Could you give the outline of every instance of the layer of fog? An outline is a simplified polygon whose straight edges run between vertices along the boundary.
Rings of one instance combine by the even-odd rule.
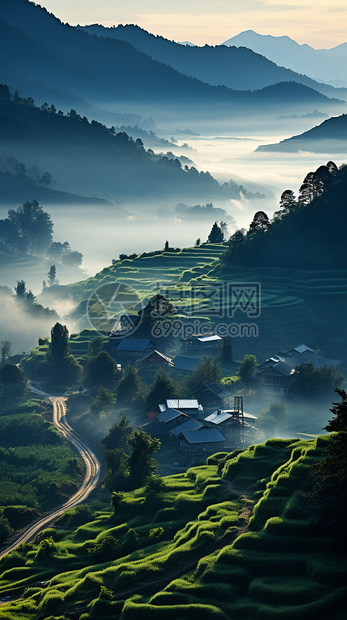
[[[33,314],[25,309],[9,291],[0,290],[1,317],[0,324],[0,342],[6,340],[11,342],[11,354],[18,354],[28,351],[36,345],[39,337],[43,337],[50,336],[50,330],[57,320],[57,317],[37,315]],[[58,318],[64,320],[71,332],[76,327],[75,323],[66,315],[73,309],[70,303],[64,303],[59,306]]]

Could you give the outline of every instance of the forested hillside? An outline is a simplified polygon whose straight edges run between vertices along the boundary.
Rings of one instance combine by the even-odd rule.
[[[66,115],[52,105],[45,104],[40,108],[36,107],[32,99],[20,97],[17,93],[13,95],[5,84],[0,89],[0,153],[5,157],[11,155],[31,166],[36,165],[43,169],[49,164],[49,171],[59,183],[66,185],[74,192],[91,195],[97,193],[107,197],[116,195],[118,199],[131,196],[146,196],[175,195],[181,198],[188,195],[205,199],[211,197],[239,198],[244,189],[232,182],[221,185],[207,172],[200,172],[193,166],[182,165],[179,159],[172,156],[157,156],[150,150],[146,150],[140,138],[135,140],[123,132],[116,133],[114,127],[109,128],[96,121],[89,122],[87,118],[81,116],[73,109]]]
[[[256,150],[260,152],[290,152],[307,151],[321,153],[342,153],[347,151],[347,114],[342,114],[341,116],[329,118],[319,125],[303,133],[284,140],[276,144],[261,145]]]

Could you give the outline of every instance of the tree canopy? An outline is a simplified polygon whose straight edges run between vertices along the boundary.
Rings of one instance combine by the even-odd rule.
[[[8,218],[4,220],[0,220],[0,240],[5,247],[12,251],[16,252],[43,255],[52,242],[53,232],[53,223],[49,214],[45,212],[36,200],[25,202],[15,210],[11,208],[8,212]]]

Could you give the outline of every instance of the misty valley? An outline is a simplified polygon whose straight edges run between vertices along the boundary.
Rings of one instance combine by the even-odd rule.
[[[216,45],[179,43],[134,24],[89,23],[88,3],[80,9],[80,24],[66,23],[46,7],[27,0],[0,3],[0,620],[190,620],[199,617],[208,620],[344,620],[346,599],[347,307],[346,216],[347,174],[347,42],[331,49],[315,49],[284,36],[264,36],[249,29]]]

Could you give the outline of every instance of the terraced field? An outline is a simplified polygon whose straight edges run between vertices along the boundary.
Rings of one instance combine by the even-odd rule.
[[[38,540],[32,545],[28,545],[0,561],[0,597],[12,596],[14,600],[0,607],[0,617],[9,620],[27,620],[75,618],[86,620],[190,619],[194,618],[252,620],[305,620],[344,620],[345,608],[347,563],[333,531],[320,522],[307,494],[312,486],[311,467],[318,461],[329,437],[320,437],[313,441],[288,440],[270,440],[238,454],[219,453],[209,458],[206,466],[194,467],[184,473],[165,478],[166,489],[155,497],[146,495],[143,489],[126,493],[114,514],[104,508],[93,514],[87,507],[73,510],[40,537],[52,540],[49,554],[43,554],[44,544]]]
[[[285,350],[300,343],[309,341],[316,348],[325,348],[327,342],[342,341],[342,346],[336,352],[332,344],[328,357],[343,358],[347,344],[345,336],[345,318],[347,314],[347,270],[313,271],[261,267],[224,266],[219,259],[225,248],[225,244],[207,244],[196,248],[189,248],[176,252],[165,252],[152,256],[141,255],[133,259],[126,259],[104,269],[94,277],[78,283],[46,290],[40,301],[46,305],[53,305],[52,296],[71,299],[78,305],[72,315],[74,319],[79,319],[79,329],[91,329],[86,314],[88,299],[98,287],[115,281],[124,283],[135,289],[141,302],[145,304],[154,293],[161,292],[175,305],[179,317],[184,321],[192,317],[203,322],[211,322],[214,327],[222,322],[228,325],[254,324],[258,331],[258,335],[230,333],[234,339],[234,351],[238,357],[251,352],[264,358],[280,350]],[[231,304],[229,285],[235,283],[258,283],[261,287],[261,314],[255,318],[240,309],[232,316],[230,312]],[[91,336],[85,331],[83,335],[71,340],[72,351],[81,354]],[[220,312],[216,314],[216,297],[212,295],[220,287],[224,287],[218,302]],[[194,290],[194,286],[199,287],[199,295]],[[135,315],[139,308],[134,306]]]

